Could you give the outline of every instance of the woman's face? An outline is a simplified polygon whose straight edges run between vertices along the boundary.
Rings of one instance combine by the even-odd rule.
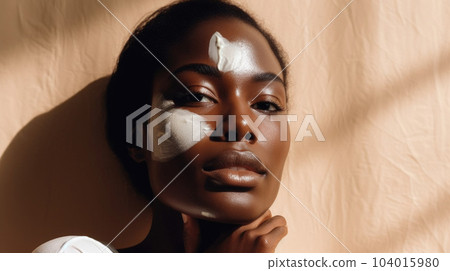
[[[271,206],[277,195],[283,167],[289,147],[289,132],[287,140],[281,140],[282,128],[280,121],[271,121],[270,116],[286,114],[286,93],[282,80],[275,80],[265,87],[282,69],[265,38],[254,28],[236,19],[223,19],[209,20],[199,24],[174,46],[169,49],[167,67],[196,97],[198,101],[178,82],[166,71],[162,70],[154,77],[152,108],[161,108],[169,104],[168,112],[178,117],[168,118],[170,126],[176,123],[176,127],[172,126],[171,139],[164,143],[172,145],[173,149],[166,150],[170,155],[161,155],[161,150],[155,147],[156,153],[146,152],[146,160],[153,192],[156,196],[167,186],[157,199],[174,209],[195,217],[219,222],[240,224],[252,221],[261,215]],[[193,139],[193,122],[188,119],[207,115],[223,116],[223,134],[217,136],[206,130],[200,130],[202,136],[199,140]],[[216,42],[212,42],[214,48],[210,48],[210,42],[215,31],[219,33],[232,44],[231,49],[217,49]],[[217,62],[218,50],[222,50],[222,61],[235,61],[237,65],[219,68]],[[170,181],[196,156],[198,156],[169,186]],[[207,125],[214,130],[217,126],[215,120],[202,123]],[[216,60],[210,55],[216,51]],[[251,128],[252,121],[257,129]],[[236,47],[239,52],[236,60]]]

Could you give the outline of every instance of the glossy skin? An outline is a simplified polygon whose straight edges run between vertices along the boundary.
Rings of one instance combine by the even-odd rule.
[[[169,59],[166,64],[171,71],[177,71],[181,67],[191,64],[203,64],[213,67],[217,65],[208,57],[208,44],[213,33],[217,31],[229,40],[245,42],[252,53],[248,56],[255,64],[250,71],[242,73],[230,72],[214,75],[206,75],[194,70],[185,70],[175,74],[201,101],[196,101],[166,72],[162,71],[156,75],[153,88],[153,98],[163,95],[168,99],[185,95],[182,99],[176,98],[176,107],[202,115],[224,115],[224,133],[228,132],[228,115],[236,115],[236,141],[229,141],[227,136],[217,137],[206,137],[191,148],[168,162],[154,162],[149,151],[144,154],[149,173],[151,186],[154,194],[158,194],[178,172],[198,154],[200,154],[181,175],[158,196],[158,200],[176,213],[182,213],[184,221],[184,246],[187,251],[197,251],[202,229],[217,230],[215,237],[202,246],[208,251],[255,252],[273,251],[280,240],[287,233],[286,222],[281,216],[272,217],[268,211],[278,193],[279,183],[272,173],[280,180],[290,141],[280,141],[280,122],[269,121],[269,115],[286,114],[286,91],[282,82],[275,80],[253,102],[252,99],[269,83],[270,79],[255,80],[255,75],[266,73],[277,74],[282,69],[264,36],[252,27],[236,19],[221,18],[206,21],[193,28],[186,37],[169,49]],[[252,160],[262,162],[264,171],[255,172],[254,167],[227,167],[212,174],[204,170],[213,161],[217,162],[224,153],[245,152]],[[260,141],[240,115],[248,115],[254,121],[261,115],[268,115],[258,127],[267,141]],[[252,182],[237,186],[226,176],[243,175],[244,179],[252,177]],[[214,176],[219,176],[223,182],[231,182],[224,186],[214,186]],[[210,220],[202,227],[198,227],[202,220]],[[249,132],[251,137],[243,137]]]

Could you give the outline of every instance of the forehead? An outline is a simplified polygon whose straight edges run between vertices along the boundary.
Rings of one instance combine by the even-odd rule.
[[[237,19],[231,18],[217,18],[201,22],[188,32],[179,42],[169,49],[168,60],[168,64],[173,69],[188,63],[202,63],[214,66],[216,65],[210,58],[208,54],[209,43],[212,36],[215,32],[219,32],[225,38],[232,42],[240,42],[246,45],[250,54],[247,57],[251,58],[253,63],[255,63],[255,72],[272,72],[276,74],[282,69],[268,42],[262,34],[255,28]]]

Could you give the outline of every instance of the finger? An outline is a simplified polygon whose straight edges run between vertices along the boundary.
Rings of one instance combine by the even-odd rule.
[[[276,247],[283,237],[287,235],[288,231],[286,226],[281,226],[275,228],[267,234],[259,236],[255,241],[255,246],[256,246],[255,250],[259,252],[274,252]]]
[[[186,214],[182,213],[181,214],[183,221],[183,243],[184,241],[185,252],[190,252],[188,253],[196,252],[198,248],[200,235],[200,232],[198,223],[196,219]]]
[[[265,213],[252,222],[246,225],[243,225],[240,229],[241,232],[244,231],[257,228],[261,223],[271,218],[272,216],[272,215],[269,209]]]
[[[272,217],[262,222],[258,227],[253,230],[255,235],[262,235],[267,234],[277,227],[286,226],[287,223],[285,218],[282,216],[278,215],[273,217]]]
[[[252,242],[252,243],[258,238],[269,233],[274,229],[278,227],[285,226],[286,226],[286,221],[284,217],[278,215],[273,217],[272,217],[262,222],[258,227],[242,232],[241,237],[248,242]]]

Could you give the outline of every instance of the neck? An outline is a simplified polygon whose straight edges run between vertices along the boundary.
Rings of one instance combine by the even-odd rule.
[[[168,253],[175,252],[184,252],[183,233],[183,223],[180,212],[176,211],[157,200],[156,199],[152,205],[153,214],[151,230],[144,240],[140,243],[132,247],[118,250],[120,252],[164,252]],[[216,242],[229,235],[236,227],[236,225],[226,224],[203,220],[198,220],[200,232],[200,239],[198,251],[204,251]]]
[[[202,252],[204,251],[208,252],[208,248],[209,248],[216,243],[222,241],[226,237],[230,235],[238,226],[233,224],[227,224],[204,220],[198,220],[201,235],[200,238],[200,242],[198,251]]]
[[[151,228],[145,239],[135,246],[117,250],[121,252],[144,253],[149,252],[164,252],[168,253],[173,252],[184,252],[184,247],[182,237],[182,226],[183,224],[180,213],[163,204],[157,199],[151,204],[152,212],[152,223]]]

